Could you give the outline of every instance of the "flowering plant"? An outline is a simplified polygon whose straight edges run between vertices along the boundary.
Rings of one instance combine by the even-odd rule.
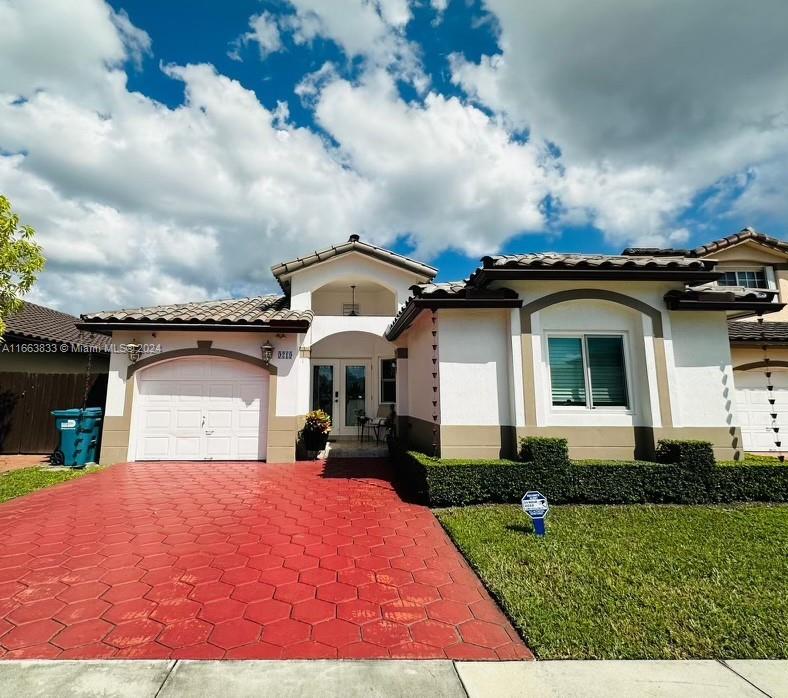
[[[308,413],[306,416],[303,430],[305,434],[320,434],[327,435],[331,430],[332,425],[331,418],[325,411],[319,409]]]

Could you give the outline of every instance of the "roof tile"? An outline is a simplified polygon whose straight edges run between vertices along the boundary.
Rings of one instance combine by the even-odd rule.
[[[108,337],[77,329],[76,324],[80,321],[77,317],[43,306],[24,301],[21,310],[9,316],[6,320],[6,335],[15,335],[20,337],[43,341],[75,344],[80,346],[93,348],[103,351],[108,351]]]

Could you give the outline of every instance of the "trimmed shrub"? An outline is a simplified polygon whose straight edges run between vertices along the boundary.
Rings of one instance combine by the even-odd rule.
[[[521,452],[535,459],[522,462],[499,460],[439,460],[411,451],[402,454],[398,459],[408,479],[423,501],[434,507],[455,506],[483,503],[517,503],[527,490],[538,489],[553,503],[617,504],[660,503],[696,504],[741,501],[788,502],[788,468],[783,465],[729,465],[708,467],[705,460],[706,448],[670,444],[663,452],[678,453],[684,463],[657,463],[641,461],[571,461],[560,458],[566,447],[563,439],[530,439]],[[539,452],[548,460],[536,460]],[[558,446],[553,441],[563,441],[563,450]]]
[[[545,465],[566,466],[570,465],[567,439],[559,438],[533,437],[527,437],[520,440],[520,460]]]
[[[662,439],[658,442],[656,450],[656,461],[662,463],[677,464],[688,469],[700,471],[715,468],[715,462],[712,444],[706,441]]]

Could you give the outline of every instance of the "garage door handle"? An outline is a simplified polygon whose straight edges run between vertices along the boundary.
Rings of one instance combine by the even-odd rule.
[[[208,435],[213,434],[214,432],[214,430],[205,430],[205,434]]]

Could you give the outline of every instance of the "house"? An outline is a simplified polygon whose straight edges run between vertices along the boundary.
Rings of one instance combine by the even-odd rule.
[[[299,427],[307,411],[319,407],[333,415],[333,438],[355,438],[359,414],[374,415],[382,404],[396,408],[399,437],[414,447],[446,457],[495,457],[513,454],[518,437],[527,435],[566,436],[574,457],[628,458],[651,455],[658,438],[703,438],[712,442],[718,455],[729,458],[741,450],[741,435],[732,404],[733,378],[727,316],[782,310],[771,291],[699,288],[720,280],[714,261],[688,256],[529,254],[486,257],[466,281],[435,284],[436,268],[364,242],[355,234],[346,242],[272,268],[283,295],[141,308],[84,315],[80,328],[110,334],[119,350],[111,355],[101,461],[199,459],[293,461]]]
[[[24,302],[21,309],[6,319],[6,330],[0,348],[0,454],[51,454],[59,441],[51,413],[53,409],[80,407],[87,397],[87,406],[104,406],[109,365],[109,349],[107,336],[76,329],[80,318],[30,302]]]
[[[735,389],[735,408],[742,433],[743,447],[746,451],[761,452],[787,450],[782,448],[781,434],[788,425],[788,308],[762,316],[762,323],[754,312],[728,321]],[[745,227],[739,232],[690,250],[660,250],[655,252],[705,259],[714,262],[714,269],[723,276],[714,283],[718,286],[776,293],[777,300],[788,302],[788,243]],[[642,254],[644,250],[631,250]]]

